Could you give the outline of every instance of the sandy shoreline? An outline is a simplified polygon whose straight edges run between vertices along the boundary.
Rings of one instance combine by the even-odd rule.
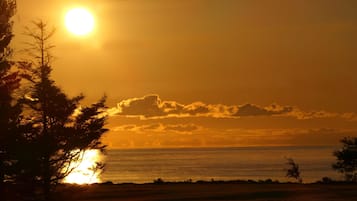
[[[73,190],[69,195],[73,200],[90,201],[112,201],[116,200],[144,201],[149,201],[168,200],[172,201],[195,200],[209,201],[218,200],[243,200],[276,201],[298,200],[305,201],[344,201],[355,200],[357,196],[357,185],[349,184],[223,184],[225,183],[217,184],[212,183],[200,184],[194,183],[190,184],[177,183],[179,184],[143,184],[91,185],[79,187],[67,187],[69,191]]]

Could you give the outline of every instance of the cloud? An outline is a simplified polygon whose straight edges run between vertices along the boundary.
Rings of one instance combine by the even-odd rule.
[[[281,106],[274,104],[268,107],[261,107],[256,105],[250,104],[244,104],[246,105],[238,106],[238,111],[232,116],[237,116],[241,117],[248,116],[265,116],[280,115],[289,113],[293,111],[293,107],[287,106]]]
[[[132,116],[136,116],[153,117],[166,115],[170,113],[165,111],[165,106],[157,95],[149,95],[142,98],[136,98],[124,100],[119,103],[118,102],[117,108],[119,109],[118,113],[122,115]],[[168,109],[174,110],[174,105],[169,105]]]
[[[137,98],[127,99],[122,101],[118,103],[116,108],[110,109],[110,114],[114,114],[135,117],[139,117],[145,119],[173,117],[179,117],[202,116],[215,116],[226,113],[228,113],[224,111],[227,107],[216,105],[208,105],[204,103],[200,102],[196,102],[186,105],[173,101],[162,101],[158,95],[152,94],[153,95],[148,95],[141,98]]]
[[[194,124],[177,124],[173,125],[174,124],[170,125],[166,125],[164,128],[165,131],[171,131],[179,133],[190,133],[194,131],[201,130],[201,127],[198,126]]]
[[[146,125],[123,125],[117,128],[118,132],[111,136],[117,140],[111,140],[107,142],[113,147],[121,148],[132,147],[136,148],[141,147],[145,148],[152,147],[235,147],[258,146],[330,146],[336,146],[340,139],[346,136],[356,136],[357,129],[321,128],[279,128],[265,129],[243,128],[234,128],[228,129],[224,128],[206,129],[201,129],[200,126],[187,124],[177,125],[148,124]],[[175,127],[188,129],[193,131],[188,132],[184,131],[177,131]],[[326,151],[331,153],[335,148],[327,147]],[[194,130],[197,126],[199,130]],[[165,126],[169,131],[165,131]]]
[[[154,132],[172,132],[184,134],[189,134],[195,131],[197,131],[203,129],[199,126],[194,124],[168,124],[156,123],[156,124],[136,125],[135,124],[123,125],[110,129],[113,131],[127,131],[139,133]]]
[[[165,101],[160,99],[159,95],[153,94],[138,98],[134,98],[123,100],[117,104],[117,107],[111,108],[108,110],[108,114],[113,115],[118,115],[130,117],[138,117],[142,119],[156,119],[174,117],[180,118],[181,117],[201,117],[224,118],[237,118],[267,116],[289,117],[301,120],[327,118],[341,118],[350,121],[357,121],[357,114],[353,113],[335,113],[321,110],[319,111],[305,111],[295,106],[283,106],[276,104],[272,104],[268,106],[261,106],[249,103],[241,105],[208,104],[201,102],[195,102],[188,104],[182,104],[175,101]]]
[[[346,119],[350,121],[357,121],[357,114],[355,113],[344,113],[343,115],[342,113],[342,118]]]
[[[345,117],[345,114],[334,113],[325,111],[303,111],[297,108],[294,108],[291,112],[286,115],[287,116],[295,117],[297,119],[303,120],[312,119],[331,118],[341,118],[349,120],[348,119],[346,115]]]
[[[337,113],[329,112],[321,110],[319,111],[304,111],[297,107],[289,106],[281,106],[277,104],[273,104],[269,106],[265,107],[260,106],[252,104],[243,104],[245,105],[238,106],[238,111],[232,115],[237,117],[260,116],[279,116],[292,117],[301,120],[313,119],[330,118],[341,118],[349,120],[353,120],[357,116],[353,114],[355,113],[347,113],[349,114],[341,113],[343,114]]]
[[[226,139],[230,139],[230,137],[233,142],[236,135],[235,139],[244,144],[259,146],[265,145],[276,146],[287,145],[285,146],[298,145],[335,145],[339,140],[345,136],[356,136],[356,129],[348,129],[326,128],[313,128],[309,129],[299,128],[275,129],[242,129],[238,128],[236,129],[224,129],[217,132],[219,137]],[[226,135],[221,135],[223,133]]]

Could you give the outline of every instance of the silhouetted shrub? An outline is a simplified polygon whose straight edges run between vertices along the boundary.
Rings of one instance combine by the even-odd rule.
[[[157,179],[156,179],[152,182],[155,184],[161,184],[165,183],[163,179],[159,178]]]
[[[341,149],[334,152],[333,155],[337,158],[337,162],[332,165],[332,168],[337,171],[343,174],[344,174],[346,181],[351,182],[357,182],[357,137],[354,138],[350,137],[346,137],[341,140],[342,145]]]
[[[302,179],[300,175],[300,169],[298,164],[296,163],[295,162],[292,158],[287,158],[287,163],[285,163],[289,166],[287,170],[286,168],[286,177],[292,178],[296,179],[299,183],[302,183]]]
[[[104,185],[113,185],[113,182],[111,181],[107,181],[100,184]]]
[[[333,183],[334,182],[331,178],[327,177],[323,177],[322,179],[322,183]]]
[[[187,179],[189,180],[186,180],[182,183],[192,183],[193,182],[192,179]]]

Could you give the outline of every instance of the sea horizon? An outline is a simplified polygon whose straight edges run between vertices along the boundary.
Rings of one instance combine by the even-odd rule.
[[[105,157],[106,167],[101,177],[101,182],[126,183],[150,183],[159,178],[165,181],[172,182],[192,180],[193,181],[203,180],[207,181],[216,180],[263,180],[270,179],[282,182],[295,181],[286,177],[285,178],[286,158],[292,158],[300,165],[303,182],[308,183],[315,182],[325,177],[329,177],[333,179],[341,179],[339,175],[330,167],[335,160],[332,154],[339,146],[281,146],[237,147],[208,147],[174,148],[118,149],[108,149]]]

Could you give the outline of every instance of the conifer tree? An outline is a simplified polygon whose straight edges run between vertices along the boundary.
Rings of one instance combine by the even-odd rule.
[[[22,69],[26,69],[26,79],[31,83],[30,93],[23,99],[26,121],[22,126],[23,129],[17,138],[17,141],[22,143],[23,150],[13,151],[17,153],[18,164],[21,174],[16,175],[17,182],[32,182],[41,186],[44,200],[51,200],[51,193],[55,186],[72,171],[73,167],[71,163],[79,160],[83,151],[91,149],[98,149],[103,151],[105,147],[101,142],[101,137],[108,130],[104,128],[106,117],[105,97],[101,98],[100,101],[87,107],[80,107],[80,101],[84,98],[83,94],[72,98],[68,97],[55,83],[51,76],[51,58],[50,50],[54,47],[48,42],[54,32],[48,31],[45,22],[34,22],[34,29],[27,29],[27,35],[31,37],[32,42],[28,50],[34,58],[32,62],[22,63]]]
[[[0,190],[3,189],[2,187],[8,167],[6,167],[7,163],[9,159],[8,152],[8,140],[14,127],[17,123],[20,111],[16,104],[13,96],[16,89],[18,89],[20,80],[19,73],[13,69],[13,62],[10,61],[10,57],[12,53],[12,50],[9,45],[13,37],[12,30],[12,24],[11,17],[15,14],[16,8],[16,2],[13,0],[0,0]]]

